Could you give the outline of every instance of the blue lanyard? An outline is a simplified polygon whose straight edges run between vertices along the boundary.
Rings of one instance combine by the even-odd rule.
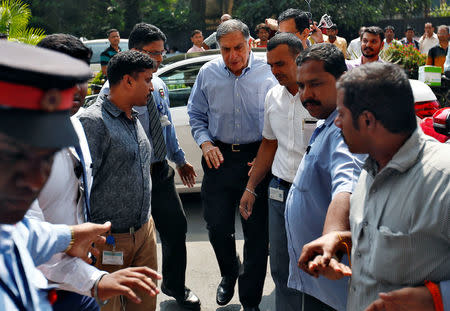
[[[6,267],[9,273],[17,288],[18,292],[18,297],[13,292],[0,277],[0,285],[7,294],[11,299],[20,311],[27,311],[23,303],[20,295],[20,291],[16,281],[14,273],[12,269],[12,261],[11,264],[6,264]],[[25,290],[27,296],[31,299],[31,295],[29,290],[29,286],[28,282],[17,246],[16,246],[14,242],[14,251],[18,266],[20,276],[23,281]]]
[[[82,176],[84,187],[84,192],[83,190],[85,205],[85,212],[86,222],[90,222],[91,217],[90,216],[90,206],[88,188],[87,176],[85,163],[82,151],[80,147],[81,146],[75,146],[75,150],[77,153],[79,157],[81,163],[82,169]]]

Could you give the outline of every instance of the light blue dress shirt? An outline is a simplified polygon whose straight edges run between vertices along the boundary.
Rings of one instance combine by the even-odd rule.
[[[17,297],[20,291],[20,299],[27,310],[52,310],[47,297],[48,283],[44,276],[35,267],[47,261],[55,253],[64,251],[70,243],[71,237],[71,233],[69,227],[65,225],[55,225],[25,218],[20,222],[14,225],[0,224],[0,277],[13,292]],[[8,296],[4,290],[0,286],[0,310],[18,310],[12,299]],[[14,248],[14,243],[17,247],[26,277],[26,283],[19,270],[18,260],[15,255]],[[12,262],[12,268],[14,272],[14,280],[6,267],[7,261]],[[24,286],[28,282],[28,289]]]
[[[315,278],[303,272],[297,265],[303,246],[307,243],[320,237],[322,233],[327,211],[330,203],[337,194],[343,192],[352,192],[357,182],[366,155],[355,155],[350,152],[342,137],[340,129],[335,126],[333,122],[337,115],[336,109],[327,119],[318,121],[317,127],[310,140],[309,152],[305,154],[300,164],[286,201],[285,220],[290,261],[288,286],[313,296],[337,310],[346,310],[348,278],[344,278],[338,281],[329,280],[323,277]],[[344,263],[348,264],[347,258],[344,258]]]
[[[262,134],[264,119],[264,103],[267,92],[278,83],[266,62],[262,59],[256,58],[250,53],[248,65],[239,76],[234,75],[226,66],[221,56],[205,64],[200,70],[188,101],[188,111],[192,134],[198,145],[206,141],[219,141],[230,144],[246,144],[262,140]]]
[[[176,134],[170,111],[169,91],[165,83],[159,77],[153,76],[152,82],[154,89],[152,94],[159,113],[166,115],[170,124],[163,126],[163,135],[165,140],[167,152],[167,158],[178,166],[186,164],[185,155],[179,144]],[[139,113],[138,117],[147,135],[152,146],[153,145],[149,131],[149,121],[148,110],[146,106],[135,106],[134,109]],[[109,81],[106,81],[99,94],[97,101],[99,101],[100,97],[109,95]],[[153,147],[152,150],[152,154],[151,158],[153,163],[154,156],[153,155]]]

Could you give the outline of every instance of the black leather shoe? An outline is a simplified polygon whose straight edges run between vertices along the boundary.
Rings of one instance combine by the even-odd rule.
[[[189,288],[185,287],[185,290],[184,295],[177,295],[173,292],[165,287],[163,282],[161,285],[161,289],[163,293],[176,299],[177,303],[184,308],[192,310],[200,310],[200,307],[201,303],[199,299]]]
[[[237,276],[224,276],[221,281],[217,289],[216,300],[217,304],[220,305],[225,305],[229,303],[232,298],[234,294],[234,289],[237,278]]]
[[[244,311],[260,311],[259,307],[257,306],[255,307],[244,307]]]

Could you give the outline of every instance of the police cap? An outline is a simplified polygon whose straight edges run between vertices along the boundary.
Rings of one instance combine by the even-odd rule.
[[[55,51],[23,44],[4,41],[0,41],[0,132],[16,139],[21,142],[32,146],[46,148],[59,148],[78,145],[78,139],[70,119],[70,110],[72,106],[76,84],[87,81],[93,75],[86,63]]]

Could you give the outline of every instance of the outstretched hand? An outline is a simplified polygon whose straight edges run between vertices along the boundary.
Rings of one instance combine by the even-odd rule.
[[[98,284],[98,298],[104,301],[118,295],[123,295],[130,299],[133,303],[141,303],[141,298],[134,292],[138,289],[151,296],[156,296],[159,292],[155,281],[161,279],[161,275],[152,269],[145,267],[129,267],[131,268],[122,269],[110,274],[104,275]]]
[[[111,222],[107,222],[103,224],[86,223],[78,225],[70,226],[73,231],[73,245],[65,252],[71,256],[80,258],[89,264],[92,264],[92,259],[87,255],[90,253],[95,256],[98,257],[100,253],[97,249],[93,247],[93,244],[103,244],[106,242],[106,238],[100,235],[109,231],[111,227]]]

